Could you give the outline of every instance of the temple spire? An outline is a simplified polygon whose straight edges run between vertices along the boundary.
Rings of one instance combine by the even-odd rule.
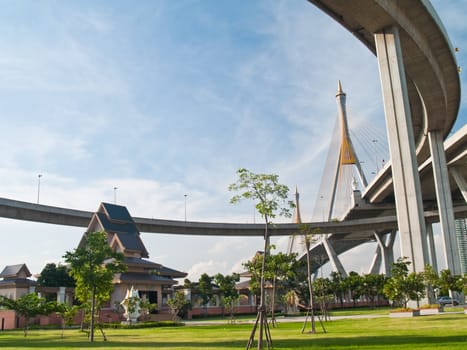
[[[338,82],[338,86],[337,90],[336,97],[340,95],[344,95],[345,97],[345,94],[342,89],[341,81],[339,79]]]
[[[295,194],[295,204],[294,219],[293,219],[295,224],[299,225],[302,223],[301,218],[300,210],[299,199],[298,187],[296,185]],[[291,253],[296,252],[297,247],[295,245],[295,240],[296,236],[295,234],[291,236],[290,235],[288,243],[287,254]]]
[[[299,197],[298,188],[296,185],[295,196],[295,206],[294,221],[296,224],[300,224],[302,223],[301,218],[299,202]]]

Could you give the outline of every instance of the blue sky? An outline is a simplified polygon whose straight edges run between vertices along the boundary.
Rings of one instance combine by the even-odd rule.
[[[37,200],[38,174],[42,174],[40,203],[94,211],[102,201],[113,202],[115,186],[118,203],[127,206],[132,215],[183,220],[187,193],[187,220],[205,221],[252,222],[259,219],[254,214],[253,203],[230,206],[227,186],[235,180],[235,170],[243,166],[254,171],[279,174],[281,182],[293,189],[298,186],[301,196],[302,219],[310,219],[336,114],[335,94],[339,78],[347,95],[349,122],[360,145],[374,137],[384,144],[384,122],[376,59],[368,50],[337,24],[306,1],[251,1],[203,0],[161,1],[15,1],[0,1],[0,128],[2,132],[0,166],[0,196],[33,202]],[[195,280],[200,273],[230,273],[262,247],[260,239],[194,237],[142,234],[152,260],[190,273]],[[39,273],[46,262],[59,262],[63,253],[77,245],[84,229],[0,219],[0,228],[5,242],[0,248],[0,266],[26,262],[33,273]],[[459,47],[458,59],[460,67],[466,64],[467,25],[463,16],[467,9],[467,1],[437,0],[433,4],[444,23],[454,47]],[[369,175],[372,166],[367,144],[359,157],[366,162]],[[463,98],[457,129],[466,123],[466,102]],[[353,268],[366,270],[368,262],[358,260]]]

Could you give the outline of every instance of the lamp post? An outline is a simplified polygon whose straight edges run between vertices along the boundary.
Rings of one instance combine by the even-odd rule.
[[[114,204],[116,204],[117,200],[117,191],[118,187],[114,187],[113,190],[114,188]]]
[[[43,176],[42,174],[38,174],[38,183],[37,198],[37,204],[39,204],[40,194],[40,185],[41,177]]]
[[[184,217],[186,223],[187,220],[187,196],[189,195],[185,194],[184,195],[184,200],[185,198],[184,205]]]

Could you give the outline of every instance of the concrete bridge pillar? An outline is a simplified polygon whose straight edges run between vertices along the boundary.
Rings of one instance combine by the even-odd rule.
[[[467,182],[455,167],[451,167],[453,168],[450,168],[450,172],[454,179],[463,196],[464,199],[467,203]]]
[[[394,261],[393,247],[395,242],[396,231],[391,231],[389,234],[375,232],[374,235],[378,244],[376,253],[372,263],[372,267],[370,269],[370,273],[373,274],[384,273],[385,276],[391,276],[391,266]]]
[[[322,240],[323,245],[325,249],[332,267],[334,271],[339,272],[344,278],[348,276],[345,270],[334,249],[328,239],[326,235],[325,235]]]
[[[381,247],[378,245],[377,245],[373,259],[368,273],[371,274],[379,274],[381,270],[382,260],[382,256]]]
[[[445,253],[445,259],[447,268],[455,275],[462,275],[460,263],[459,250],[456,237],[455,222],[450,186],[449,177],[447,167],[442,134],[438,131],[429,131],[428,136],[432,160],[432,164],[435,186],[439,215]]]
[[[421,194],[421,189],[416,156],[414,138],[411,119],[411,114],[405,72],[398,28],[394,26],[384,29],[374,35],[379,67],[390,152],[398,225],[400,236],[402,256],[408,258],[411,262],[411,269],[415,272],[420,272],[424,270],[424,266],[427,259],[427,249],[426,232]]]
[[[436,251],[434,239],[433,230],[432,224],[428,224],[426,227],[427,231],[428,243],[429,247],[430,259],[430,264],[432,267],[434,271],[438,272],[437,256]]]
[[[66,287],[59,287],[59,290],[57,294],[57,303],[65,303],[66,301]]]

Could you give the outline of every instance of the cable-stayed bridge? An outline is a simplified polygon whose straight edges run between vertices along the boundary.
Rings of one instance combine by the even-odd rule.
[[[435,262],[431,231],[431,222],[440,221],[448,267],[455,274],[459,273],[458,253],[454,239],[454,217],[467,217],[467,126],[463,128],[450,138],[445,140],[456,120],[460,102],[460,84],[454,52],[441,22],[427,0],[399,2],[376,0],[361,0],[357,2],[329,0],[309,0],[349,30],[376,55],[380,72],[390,157],[371,181],[365,185],[363,177],[360,190],[352,192],[352,207],[348,210],[344,207],[338,215],[337,206],[326,201],[324,218],[309,224],[310,228],[320,228],[336,256],[351,247],[369,240],[381,241],[379,262],[388,261],[391,241],[390,235],[397,229],[400,235],[402,254],[410,259],[414,271],[422,271],[426,262]],[[134,218],[141,232],[230,236],[228,235],[263,235],[263,225],[189,222]],[[89,212],[22,202],[0,198],[0,217],[86,227],[91,216]],[[297,224],[276,224],[270,235],[291,235],[297,232]],[[353,162],[352,145],[340,147],[345,162]],[[341,144],[351,140],[348,136]],[[346,165],[358,166],[358,162]],[[361,178],[361,170],[355,178]]]

